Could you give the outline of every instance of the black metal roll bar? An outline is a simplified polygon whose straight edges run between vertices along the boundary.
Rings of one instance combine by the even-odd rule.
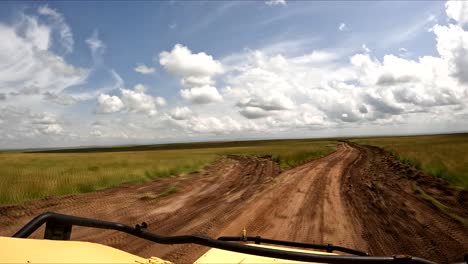
[[[197,235],[165,236],[155,234],[145,231],[147,227],[146,223],[139,224],[133,227],[119,223],[104,221],[55,213],[51,212],[46,212],[34,218],[17,232],[12,236],[18,238],[27,238],[40,227],[45,223],[46,224],[45,239],[66,240],[70,239],[72,225],[120,231],[141,238],[162,244],[183,244],[190,243],[247,254],[274,258],[308,262],[329,263],[339,264],[344,263],[414,263],[435,264],[435,262],[420,258],[404,255],[398,255],[391,257],[383,257],[369,256],[363,252],[338,246],[328,245],[318,245],[277,240],[267,239],[259,237],[221,237],[217,240],[204,236]],[[288,246],[329,250],[336,250],[357,255],[359,256],[335,255],[324,255],[318,254],[297,252],[258,247],[231,242],[229,241],[245,241],[250,241]]]
[[[218,238],[218,240],[227,241],[253,242],[256,244],[266,243],[267,244],[287,246],[292,247],[307,248],[312,249],[325,250],[330,253],[334,251],[338,251],[359,256],[369,256],[369,254],[365,252],[340,246],[336,246],[332,244],[327,244],[325,245],[321,244],[317,244],[294,242],[288,241],[278,240],[263,238],[260,236],[251,237],[251,236],[240,237],[234,236],[224,236]]]

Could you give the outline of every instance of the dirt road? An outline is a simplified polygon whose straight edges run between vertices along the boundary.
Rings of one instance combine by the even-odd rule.
[[[375,255],[410,254],[441,262],[459,261],[468,249],[468,228],[447,214],[442,212],[414,191],[415,186],[443,202],[459,216],[467,218],[466,192],[454,189],[445,184],[404,167],[380,149],[339,143],[337,151],[321,159],[309,162],[281,173],[276,163],[267,158],[232,156],[211,165],[202,171],[188,175],[159,180],[141,185],[128,185],[77,196],[57,197],[15,206],[0,207],[0,235],[11,235],[34,216],[45,211],[51,211],[120,222],[132,225],[144,221],[149,223],[149,231],[165,235],[188,234],[204,234],[212,237],[238,235],[245,226],[249,235],[260,235],[264,237],[302,242],[331,243],[370,252]],[[208,249],[193,245],[181,245],[173,246],[159,245],[111,231],[97,231],[78,227],[73,230],[72,239],[100,242],[143,256],[157,256],[178,263],[191,263]],[[175,186],[178,192],[162,197],[156,197],[171,186]],[[36,238],[43,234],[37,231]]]

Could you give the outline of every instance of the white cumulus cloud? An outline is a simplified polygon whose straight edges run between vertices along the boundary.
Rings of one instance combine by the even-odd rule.
[[[436,25],[433,30],[437,38],[437,49],[442,58],[448,62],[449,66],[450,73],[461,82],[459,83],[468,84],[468,32],[464,31],[462,27],[456,25],[450,24],[452,25],[444,26]]]
[[[430,116],[437,109],[444,109],[448,112],[458,109],[464,109],[467,101],[468,93],[465,84],[468,84],[468,34],[460,26],[451,24],[446,26],[436,25],[433,31],[437,41],[438,56],[422,56],[416,61],[390,54],[384,56],[381,61],[370,55],[372,51],[363,45],[365,53],[352,55],[347,63],[335,63],[335,56],[324,56],[324,60],[315,60],[314,52],[296,57],[290,57],[283,55],[268,55],[261,51],[248,51],[243,55],[239,55],[235,65],[226,65],[233,70],[224,80],[227,85],[223,92],[226,101],[235,101],[241,115],[248,119],[256,119],[273,127],[301,127],[307,124],[314,127],[326,124],[331,127],[349,123],[388,124],[388,120],[399,120],[400,123],[415,114]],[[308,105],[307,110],[297,105]]]
[[[271,6],[281,5],[286,6],[287,4],[286,0],[269,0],[265,1],[265,4]]]
[[[162,107],[167,105],[167,104],[166,100],[162,97],[156,97],[154,98],[156,105],[157,105]]]
[[[116,96],[112,96],[105,94],[101,94],[97,99],[97,104],[98,102],[97,108],[97,112],[100,113],[112,113],[120,111],[124,108],[124,105],[120,98]]]
[[[156,106],[154,99],[150,96],[142,92],[123,89],[122,92],[122,99],[125,103],[126,108],[131,112],[141,113],[145,113],[149,115],[154,115],[157,113]]]
[[[155,72],[155,68],[151,67],[149,67],[143,64],[138,64],[140,65],[136,65],[138,66],[134,68],[135,72],[137,72],[143,74],[153,74]]]
[[[218,102],[223,100],[217,89],[213,86],[205,85],[206,86],[201,86],[195,87],[188,89],[184,89],[180,91],[181,96],[188,101],[195,104],[205,104],[214,102]]]
[[[172,74],[184,77],[195,76],[212,76],[219,73],[223,71],[222,65],[211,56],[203,52],[197,53],[193,53],[186,47],[180,44],[176,44],[173,49],[169,52],[164,51],[160,53],[159,57],[159,61],[162,66]]]
[[[190,118],[193,114],[191,110],[187,107],[183,106],[185,107],[177,107],[173,109],[169,112],[170,117],[176,120],[186,120]]]
[[[28,141],[40,139],[43,140],[52,138],[58,135],[63,135],[65,131],[58,116],[49,112],[35,112],[28,108],[13,106],[8,106],[0,108],[0,131],[2,131],[2,137],[0,137],[0,141],[3,145],[9,141]]]
[[[371,52],[371,49],[367,47],[367,45],[366,44],[362,44],[361,47],[364,52],[369,53]]]
[[[157,107],[162,107],[168,105],[164,98],[150,95],[146,93],[147,87],[142,84],[136,84],[133,89],[120,88],[121,97],[104,94],[99,95],[97,102],[97,106],[96,113],[110,113],[119,112],[125,110],[132,113],[142,113],[151,116],[157,114]]]
[[[222,101],[222,98],[214,84],[212,77],[223,72],[222,64],[211,56],[203,52],[193,54],[191,50],[184,46],[177,43],[170,52],[161,52],[159,56],[159,62],[169,73],[181,77],[181,83],[184,88],[180,92],[181,96],[192,103],[197,104],[205,104],[215,102]]]
[[[294,109],[294,104],[291,99],[286,96],[280,92],[274,92],[267,94],[262,97],[255,96],[247,97],[242,98],[236,105],[241,108],[240,113],[244,116],[250,119],[254,119],[274,115],[279,111],[290,109]]]
[[[242,131],[245,127],[242,126],[242,124],[232,118],[227,116],[218,118],[219,117],[208,116],[210,117],[194,117],[190,119],[186,126],[191,130],[198,133],[219,134],[225,134]]]
[[[447,1],[445,5],[446,9],[446,13],[448,17],[456,21],[460,24],[463,25],[468,23],[468,2],[464,1],[452,0],[448,1]]]
[[[36,89],[40,92],[44,92],[48,91],[59,92],[69,87],[83,83],[86,79],[88,75],[88,71],[69,64],[61,57],[49,50],[52,41],[51,36],[53,29],[52,25],[45,24],[39,21],[37,17],[24,15],[22,20],[12,25],[0,24],[0,61],[0,91],[5,92],[17,92],[25,88],[32,88]],[[22,27],[25,30],[17,30]]]
[[[122,95],[122,100],[124,103],[126,108],[129,112],[142,113],[149,115],[153,115],[157,114],[157,105],[162,106],[166,105],[165,100],[161,97],[154,97],[145,93],[147,88],[141,84],[136,84],[133,90],[125,89],[121,89]]]
[[[247,107],[242,107],[242,108],[239,112],[241,115],[249,119],[254,119],[261,118],[273,115],[274,113],[267,111],[259,107],[245,106]]]
[[[348,28],[346,24],[344,23],[340,23],[339,27],[338,25],[338,30],[340,31],[344,31],[348,30]]]

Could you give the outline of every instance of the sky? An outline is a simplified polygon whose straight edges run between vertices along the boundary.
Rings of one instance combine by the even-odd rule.
[[[418,134],[463,132],[468,131],[468,1],[305,1],[272,0],[262,1],[172,1],[52,1],[0,1],[0,148],[26,148],[141,144],[222,140]]]

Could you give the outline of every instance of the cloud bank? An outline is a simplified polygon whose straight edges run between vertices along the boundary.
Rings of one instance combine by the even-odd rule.
[[[97,29],[83,42],[89,46],[89,52],[95,63],[88,68],[76,66],[66,61],[66,54],[73,53],[75,43],[71,28],[61,13],[46,6],[39,7],[33,15],[23,14],[14,24],[0,24],[0,59],[0,132],[3,136],[0,141],[5,146],[37,146],[74,145],[128,142],[158,142],[198,140],[303,136],[327,136],[331,130],[336,135],[358,131],[385,133],[400,132],[402,127],[424,132],[425,127],[437,132],[436,128],[458,129],[468,126],[468,33],[465,29],[468,22],[468,6],[462,1],[450,1],[445,5],[448,22],[435,24],[430,30],[435,42],[435,54],[412,58],[408,49],[400,48],[396,54],[389,53],[379,57],[366,44],[358,45],[352,54],[344,55],[338,50],[329,49],[325,50],[317,49],[291,55],[276,47],[289,46],[290,42],[249,49],[219,57],[212,56],[207,51],[195,51],[182,43],[175,43],[166,51],[155,51],[154,67],[141,64],[126,65],[141,78],[154,78],[160,75],[174,82],[148,84],[137,81],[130,85],[113,69],[107,68],[102,60],[106,44],[100,37]],[[109,81],[92,88],[89,81],[97,76],[108,76]],[[286,1],[267,1],[266,5],[286,5]],[[346,31],[345,23],[338,26],[338,31]]]

